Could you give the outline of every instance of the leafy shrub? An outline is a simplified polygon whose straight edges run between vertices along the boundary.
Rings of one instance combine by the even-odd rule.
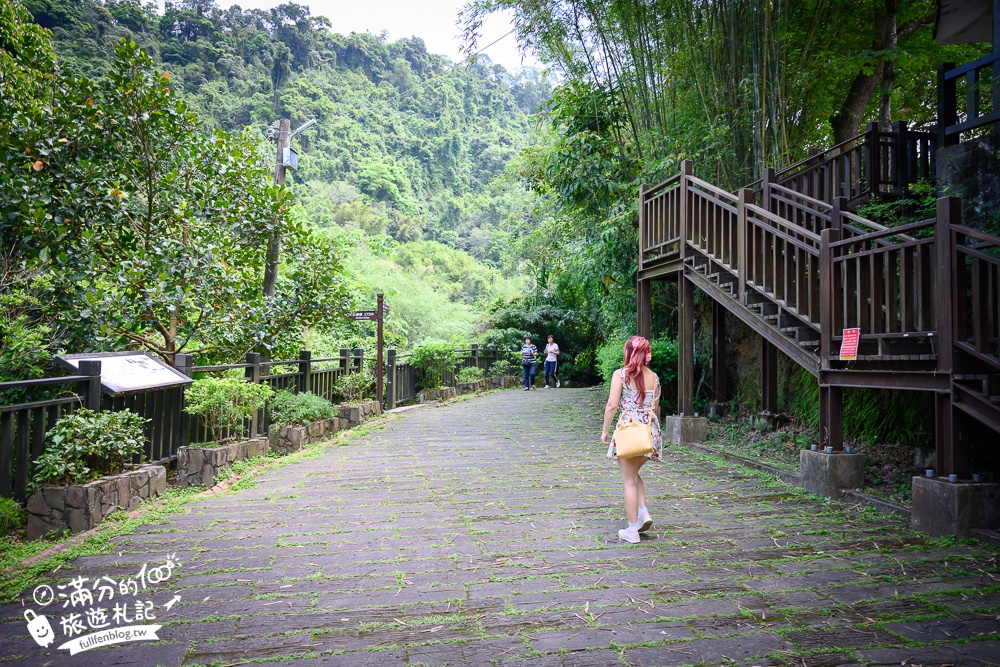
[[[334,386],[334,392],[341,403],[357,403],[374,398],[376,377],[372,372],[364,371],[340,376]]]
[[[286,390],[277,393],[272,403],[272,418],[275,424],[305,426],[312,422],[335,417],[337,412],[329,401],[310,392],[296,394]]]
[[[125,410],[118,412],[95,412],[85,409],[80,409],[59,419],[47,435],[45,453],[34,462],[33,489],[45,485],[57,485],[82,483],[104,475],[116,474],[122,471],[126,463],[143,452],[145,443],[143,428],[146,420],[132,412]]]
[[[442,371],[453,369],[462,361],[450,343],[430,343],[417,348],[413,352],[411,356],[411,363],[415,369],[417,382],[420,388],[426,390],[439,388],[442,384]]]
[[[456,382],[461,383],[472,382],[483,379],[485,377],[485,373],[483,369],[478,367],[467,367],[460,370],[456,376]]]
[[[489,377],[502,377],[514,375],[514,365],[507,359],[499,359],[490,366],[488,373]]]
[[[677,345],[675,341],[667,339],[651,340],[651,347],[652,359],[649,366],[659,377],[661,386],[672,382],[677,376]],[[627,339],[610,340],[597,349],[597,361],[598,369],[605,384],[610,385],[612,373],[623,366],[623,349]]]
[[[25,512],[15,500],[4,497],[0,497],[0,533],[9,534],[22,527],[26,521],[26,516]]]
[[[241,428],[245,420],[251,418],[275,393],[269,385],[252,383],[237,375],[230,374],[220,378],[210,377],[197,380],[185,391],[186,406],[185,412],[198,416],[205,428],[210,431],[214,442],[221,442],[227,430],[235,430]]]

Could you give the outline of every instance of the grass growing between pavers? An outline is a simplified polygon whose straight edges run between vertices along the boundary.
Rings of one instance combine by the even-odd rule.
[[[189,512],[193,505],[213,495],[222,494],[232,495],[255,486],[261,474],[300,461],[318,458],[327,447],[349,445],[353,440],[367,437],[373,429],[383,427],[398,416],[389,414],[377,420],[343,432],[328,441],[310,444],[298,452],[282,457],[265,456],[239,461],[221,472],[215,485],[226,487],[210,496],[202,487],[168,487],[166,493],[155,499],[145,501],[133,512],[115,511],[94,529],[83,536],[68,536],[54,540],[16,541],[11,535],[0,541],[0,603],[12,602],[43,574],[57,570],[70,561],[78,557],[109,554],[114,551],[113,539],[131,534],[139,527],[159,523],[168,517]],[[49,555],[44,553],[53,549],[57,550]]]

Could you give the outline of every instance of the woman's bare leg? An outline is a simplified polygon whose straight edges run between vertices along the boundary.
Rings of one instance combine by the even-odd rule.
[[[637,507],[646,507],[646,498],[644,486],[644,483],[641,477],[638,473],[642,465],[647,461],[646,457],[642,457],[638,459],[638,465],[636,469],[637,489]]]
[[[638,474],[639,468],[645,460],[645,457],[638,457],[629,459],[619,458],[618,462],[624,489],[624,499],[627,518],[630,524],[636,524],[638,520],[639,492],[639,486],[640,482]]]

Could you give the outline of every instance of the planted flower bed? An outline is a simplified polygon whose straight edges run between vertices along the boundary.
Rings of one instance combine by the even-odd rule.
[[[264,455],[268,452],[268,439],[264,437],[232,442],[223,441],[228,434],[241,432],[245,422],[253,417],[275,393],[268,385],[248,383],[236,373],[220,378],[205,378],[197,380],[185,391],[186,412],[199,417],[208,432],[212,434],[213,442],[199,443],[179,448],[177,456],[177,485],[182,486],[196,485],[203,486],[212,486],[221,471],[237,461]]]
[[[177,459],[177,477],[176,482],[178,486],[213,486],[220,473],[234,462],[268,454],[268,438],[261,437],[248,440],[219,445],[212,444],[185,446],[178,448]]]
[[[38,539],[50,532],[61,533],[67,531],[75,533],[93,528],[116,509],[134,510],[142,500],[162,495],[166,489],[166,468],[160,465],[149,465],[119,474],[101,477],[90,482],[65,486],[44,486],[36,490],[27,503],[27,534],[29,539]]]
[[[324,399],[309,392],[299,394],[283,391],[275,397],[272,408],[272,417],[275,423],[269,427],[269,448],[286,454],[297,451],[307,444],[327,439],[336,433],[340,425],[337,409]]]
[[[166,490],[166,469],[159,465],[147,465],[126,471],[127,462],[140,455],[144,448],[143,419],[130,411],[110,412],[97,412],[81,409],[60,419],[48,433],[44,453],[33,465],[32,492],[27,503],[27,534],[30,539],[37,539],[49,533],[80,532],[94,527],[116,509],[132,510],[144,499],[159,495]]]

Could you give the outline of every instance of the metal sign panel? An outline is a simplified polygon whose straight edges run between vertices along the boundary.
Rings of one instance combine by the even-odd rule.
[[[284,147],[282,155],[282,160],[283,166],[294,171],[297,170],[298,164],[298,154],[292,147]]]
[[[860,328],[849,328],[843,330],[843,337],[839,357],[840,361],[855,361],[857,358],[857,353],[860,335]]]
[[[91,353],[64,355],[57,357],[61,363],[74,370],[79,370],[79,361],[92,360],[101,362],[101,380],[102,388],[111,395],[146,392],[170,387],[188,385],[193,380],[145,352],[115,352],[113,353]]]
[[[376,320],[378,317],[378,312],[374,310],[367,311],[358,311],[347,315],[348,319],[359,321],[363,321]]]

